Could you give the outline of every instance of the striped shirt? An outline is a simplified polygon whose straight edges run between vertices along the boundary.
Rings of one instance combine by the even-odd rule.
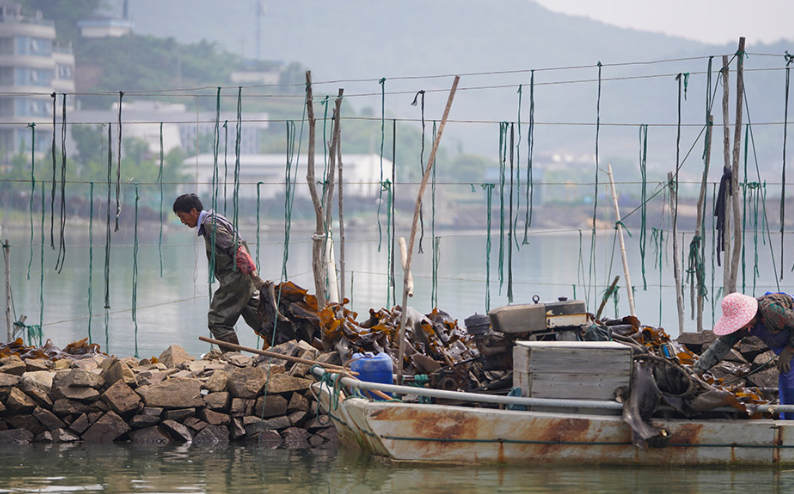
[[[210,243],[212,240],[212,234],[213,222],[215,227],[215,246],[219,250],[233,258],[236,247],[242,244],[242,240],[237,232],[229,220],[220,214],[216,214],[213,210],[203,210],[200,214],[198,221],[199,225],[198,232],[198,236],[204,236]]]

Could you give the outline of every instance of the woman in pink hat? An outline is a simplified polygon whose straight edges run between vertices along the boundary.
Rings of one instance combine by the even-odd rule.
[[[724,297],[721,303],[723,314],[714,326],[713,332],[720,337],[703,353],[695,364],[695,368],[702,373],[718,363],[731,349],[735,344],[747,335],[754,335],[761,339],[778,357],[777,366],[779,373],[779,404],[794,404],[794,370],[792,370],[792,357],[794,357],[794,299],[789,295],[782,293],[769,293],[757,298],[738,293],[732,293]],[[794,413],[781,413],[780,418],[786,420],[794,419]]]

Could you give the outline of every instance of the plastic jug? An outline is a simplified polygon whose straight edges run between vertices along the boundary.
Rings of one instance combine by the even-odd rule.
[[[351,370],[358,373],[358,379],[368,382],[387,384],[393,384],[393,362],[390,356],[385,353],[374,354],[370,352],[364,353],[354,353],[350,367]],[[381,400],[383,399],[365,390],[361,390],[363,395],[376,400]]]

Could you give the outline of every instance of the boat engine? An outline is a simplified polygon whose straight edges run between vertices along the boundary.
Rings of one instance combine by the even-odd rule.
[[[588,326],[590,320],[583,301],[571,300],[561,296],[556,302],[541,303],[538,296],[534,296],[532,304],[511,305],[493,309],[486,315],[475,314],[464,321],[469,334],[473,336],[481,356],[484,371],[506,371],[513,369],[513,346],[516,341],[577,341],[581,339],[581,335]]]

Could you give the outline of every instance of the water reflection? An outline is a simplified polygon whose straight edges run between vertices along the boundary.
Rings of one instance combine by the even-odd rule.
[[[1,493],[20,492],[174,492],[185,493],[198,492],[223,493],[252,492],[373,493],[406,491],[461,494],[486,492],[547,493],[570,492],[654,493],[747,492],[762,488],[766,492],[790,492],[794,487],[794,471],[766,469],[685,469],[552,467],[545,465],[474,465],[440,466],[386,464],[349,450],[270,450],[248,445],[206,449],[191,447],[148,448],[128,445],[93,446],[71,445],[38,445],[0,448]]]

